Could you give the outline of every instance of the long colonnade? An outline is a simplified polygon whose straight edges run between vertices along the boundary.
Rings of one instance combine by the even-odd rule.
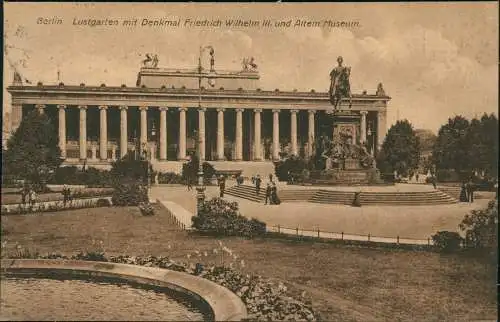
[[[168,143],[167,139],[169,122],[178,122],[177,160],[187,160],[187,107],[172,107],[162,106],[158,107],[144,106],[139,106],[140,134],[138,138],[141,154],[147,149],[155,159],[157,155],[160,161],[166,161],[168,157]],[[99,137],[98,144],[99,152],[97,156],[97,147],[92,147],[92,159],[98,159],[102,161],[109,161],[122,157],[131,150],[128,125],[129,107],[125,105],[115,106],[99,105]],[[88,160],[87,117],[88,105],[70,105],[58,104],[58,131],[61,153],[63,158],[68,158],[66,113],[69,108],[77,108],[79,112],[79,136],[78,143],[80,160]],[[281,150],[280,139],[280,113],[289,112],[290,118],[290,152],[295,155],[299,155],[299,128],[298,109],[272,109],[272,132],[271,157],[274,161],[279,159]],[[260,161],[264,160],[262,148],[262,108],[249,108],[253,116],[252,146],[247,148],[253,149],[251,161]],[[234,161],[243,161],[244,143],[243,139],[245,127],[243,113],[245,108],[234,108],[235,115],[234,151]],[[224,126],[225,115],[229,108],[208,108],[217,112],[216,125],[216,160],[226,160],[224,152],[226,131]],[[120,110],[120,133],[118,147],[114,146],[110,148],[108,140],[108,111],[115,108]],[[206,116],[207,108],[196,108],[198,115],[198,143],[200,147],[201,160],[206,160]],[[313,155],[313,144],[316,134],[316,110],[307,109],[307,121],[303,125],[307,127],[307,144],[306,155]],[[149,147],[148,136],[148,110],[159,110],[159,135],[155,145]],[[360,128],[359,139],[360,143],[365,143],[367,139],[367,119],[368,111],[360,111]],[[169,120],[167,110],[174,109],[178,111],[178,120]],[[39,104],[34,106],[41,114],[47,109],[47,105]],[[378,124],[385,124],[385,120],[379,120]],[[386,117],[379,113],[376,117]]]

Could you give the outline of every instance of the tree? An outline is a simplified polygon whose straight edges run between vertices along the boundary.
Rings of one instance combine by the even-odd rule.
[[[4,163],[6,173],[16,176],[20,179],[28,180],[40,187],[44,188],[48,175],[56,170],[62,162],[60,149],[58,145],[58,137],[55,128],[48,117],[44,114],[37,111],[32,111],[23,119],[20,125],[8,142]]]
[[[451,169],[464,178],[470,176],[473,171],[483,172],[489,177],[496,177],[498,173],[498,154],[499,150],[498,135],[499,126],[497,117],[493,114],[489,115],[485,114],[479,119],[474,118],[470,122],[462,116],[457,116],[441,127],[438,137],[433,149],[433,160],[438,170],[446,170]]]
[[[199,158],[195,155],[193,155],[188,162],[184,163],[182,169],[182,177],[184,181],[189,180],[192,182],[196,182],[198,177],[199,163]],[[211,164],[207,162],[203,162],[202,166],[203,170],[203,175],[205,182],[209,181],[215,173],[215,169]]]
[[[433,161],[437,169],[452,169],[454,170],[459,174],[469,173],[471,169],[470,150],[470,138],[469,129],[470,125],[468,120],[461,116],[456,116],[456,117],[448,119],[448,123],[442,126],[439,131],[437,140],[433,149]]]
[[[497,177],[498,171],[498,162],[499,144],[498,137],[499,125],[497,117],[493,114],[490,115],[484,114],[480,120],[473,120],[471,123],[470,137],[469,141],[471,145],[471,151],[470,155],[471,161],[474,161],[474,169],[480,172],[484,171],[488,176]]]
[[[391,173],[395,170],[398,175],[407,176],[410,171],[418,167],[420,154],[420,149],[419,140],[411,124],[406,120],[402,120],[393,125],[389,130],[377,159],[377,166],[382,173]]]

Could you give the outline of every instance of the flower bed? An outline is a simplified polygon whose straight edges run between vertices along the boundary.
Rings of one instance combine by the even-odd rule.
[[[31,213],[48,212],[53,212],[65,210],[69,210],[86,208],[105,207],[113,205],[110,200],[110,196],[105,198],[75,199],[64,204],[63,201],[48,202],[35,204],[32,208],[28,205],[13,205],[9,206],[5,205],[1,207],[1,215],[11,215]]]
[[[288,320],[299,321],[317,321],[318,319],[312,308],[310,301],[294,298],[287,293],[287,287],[281,282],[277,283],[259,276],[253,276],[239,272],[229,267],[212,265],[206,268],[199,264],[176,262],[167,257],[145,256],[111,256],[107,257],[101,252],[93,252],[81,253],[69,257],[59,254],[50,254],[42,256],[28,252],[20,252],[15,258],[62,259],[66,259],[100,261],[163,268],[203,277],[229,289],[241,298],[247,307],[248,315],[248,320],[269,321]]]

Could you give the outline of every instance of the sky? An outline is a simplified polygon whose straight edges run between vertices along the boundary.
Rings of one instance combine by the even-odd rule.
[[[13,66],[27,79],[33,83],[56,84],[59,78],[66,84],[76,84],[120,86],[135,86],[136,77],[146,53],[158,54],[160,68],[194,68],[197,63],[199,46],[212,45],[215,49],[215,69],[240,70],[242,57],[254,57],[261,75],[260,86],[263,90],[304,90],[328,91],[329,73],[338,56],[343,56],[345,65],[351,66],[351,86],[353,93],[374,93],[378,83],[382,82],[386,93],[392,97],[388,107],[388,124],[392,124],[398,119],[407,119],[417,128],[429,129],[435,132],[450,116],[461,115],[471,118],[486,113],[498,113],[498,6],[497,2],[455,3],[325,3],[221,4],[99,3],[22,3],[6,2],[4,8],[4,37],[7,48],[4,52],[4,83],[7,87],[13,80]],[[235,19],[278,22],[292,20],[292,27],[151,27],[144,26],[128,27],[121,25],[123,20],[137,18],[139,26],[144,19],[191,20]],[[297,19],[304,21],[338,21],[357,22],[357,26],[345,28],[309,27],[293,27]],[[73,20],[106,19],[118,19],[120,26],[91,26],[74,25]],[[64,20],[62,24],[38,24],[39,18]],[[10,111],[10,98],[4,89],[3,112]]]

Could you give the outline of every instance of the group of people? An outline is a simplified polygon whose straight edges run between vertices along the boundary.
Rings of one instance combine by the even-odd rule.
[[[71,201],[71,192],[70,188],[65,185],[64,185],[61,194],[62,192],[63,198],[63,204],[66,205],[68,201]]]
[[[471,179],[467,183],[463,182],[461,186],[460,197],[460,202],[466,202],[473,203],[474,201],[474,196],[475,186]]]
[[[33,187],[29,186],[24,186],[21,191],[21,203],[23,207],[26,207],[27,205],[31,208],[33,208],[37,201],[37,195]]]
[[[271,173],[269,176],[269,181],[267,182],[265,196],[265,204],[275,205],[279,205],[281,202],[277,194],[277,187],[276,183],[273,179],[273,175]]]

